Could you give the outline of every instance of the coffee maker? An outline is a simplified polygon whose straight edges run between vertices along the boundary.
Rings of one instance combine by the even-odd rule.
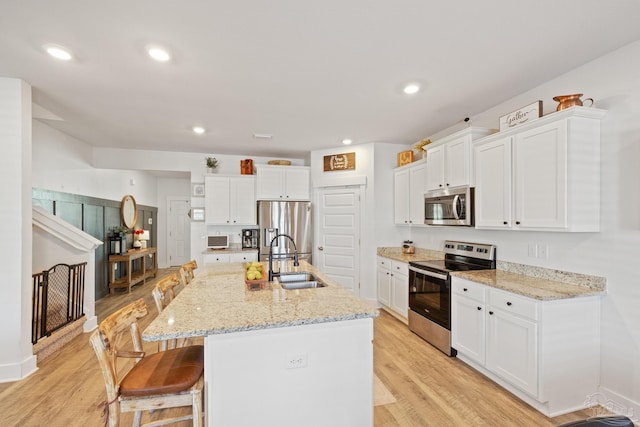
[[[243,249],[247,248],[251,248],[255,249],[259,248],[259,240],[258,242],[259,230],[257,229],[242,229],[242,247]]]

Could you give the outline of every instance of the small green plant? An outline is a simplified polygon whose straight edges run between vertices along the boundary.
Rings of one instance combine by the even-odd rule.
[[[217,167],[218,163],[217,159],[213,157],[207,157],[205,158],[206,162],[206,166],[209,168],[215,169]]]
[[[122,233],[126,234],[130,232],[129,228],[128,228],[124,226],[115,226],[113,229],[114,236],[115,235]]]

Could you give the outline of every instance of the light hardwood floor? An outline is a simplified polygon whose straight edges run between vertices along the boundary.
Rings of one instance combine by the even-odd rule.
[[[383,311],[375,321],[374,362],[375,372],[394,395],[398,402],[374,408],[375,427],[413,426],[551,426],[592,415],[590,409],[551,419],[547,418],[455,358],[448,358],[409,331],[406,326]],[[0,427],[14,426],[81,427],[102,425],[97,405],[105,399],[104,383],[95,355],[88,341],[89,334],[82,334],[61,350],[39,364],[39,370],[20,382],[0,384]],[[150,313],[141,323],[143,328],[157,315],[151,294],[155,279],[142,286],[135,287],[131,294],[120,292],[99,300],[95,306],[99,322],[107,315],[137,298],[145,297]],[[122,414],[122,426],[130,426],[132,419],[131,414]],[[159,270],[158,278],[162,278],[176,269]],[[145,349],[155,353],[157,344],[147,344]],[[142,417],[146,419],[160,418],[163,414],[157,413]],[[174,424],[179,427],[187,427],[189,422]]]

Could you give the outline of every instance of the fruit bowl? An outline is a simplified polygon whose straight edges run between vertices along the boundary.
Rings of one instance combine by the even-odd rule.
[[[255,262],[249,262],[245,264],[245,271],[244,275],[245,281],[249,290],[258,289],[264,289],[268,280],[267,278],[268,276],[261,262],[253,261]]]

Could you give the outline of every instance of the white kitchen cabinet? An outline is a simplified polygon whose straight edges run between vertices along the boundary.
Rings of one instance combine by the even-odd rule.
[[[476,178],[475,205],[476,228],[507,229],[539,231],[599,231],[600,188],[600,123],[605,111],[583,107],[573,107],[544,117],[528,124],[481,139],[474,143],[474,150]]]
[[[393,310],[404,319],[408,319],[408,300],[409,296],[408,273],[408,264],[403,262],[392,260],[391,267],[391,295],[390,308]]]
[[[391,260],[382,257],[378,257],[377,266],[377,294],[378,302],[384,306],[390,306],[391,302]]]
[[[599,376],[599,353],[600,343],[598,333],[600,322],[600,297],[583,297],[545,301],[533,299],[453,276],[452,281],[452,347],[457,350],[457,357],[507,389],[549,417],[572,411],[585,405],[585,397],[597,392]]]
[[[383,257],[378,257],[377,266],[377,293],[378,301],[386,311],[403,321],[406,322],[408,317],[408,298],[409,294],[408,281],[408,264],[404,262],[393,260]]]
[[[427,152],[427,163],[426,189],[427,191],[467,185],[473,185],[472,157],[471,142],[476,139],[490,134],[492,130],[483,128],[473,127],[458,132],[439,140],[435,141],[430,145],[426,146]]]
[[[235,252],[229,254],[229,262],[249,262],[258,261],[258,251],[244,251],[242,252]]]
[[[485,364],[486,330],[486,321],[485,319],[486,307],[485,303],[486,299],[484,286],[471,283],[465,282],[464,286],[458,286],[453,288],[451,292],[456,294],[452,299],[452,347],[474,361],[482,365]]]
[[[257,187],[256,194],[257,200],[301,200],[306,201],[310,200],[310,168],[305,166],[286,166],[264,165],[256,165]]]
[[[409,225],[424,224],[424,196],[426,176],[426,160],[420,160],[414,164],[397,168],[394,173],[394,220],[395,224]]]
[[[256,224],[255,176],[205,176],[205,215],[207,224],[224,225],[252,225]]]

